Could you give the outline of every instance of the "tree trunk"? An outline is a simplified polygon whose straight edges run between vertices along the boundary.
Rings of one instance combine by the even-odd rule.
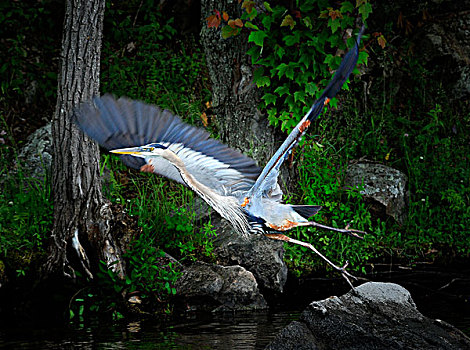
[[[201,0],[201,6],[202,26],[201,39],[205,52],[212,85],[213,107],[217,117],[217,124],[223,141],[232,147],[237,148],[257,161],[262,168],[274,153],[285,137],[271,127],[266,117],[261,114],[257,107],[259,103],[258,91],[252,77],[254,68],[251,64],[251,58],[246,54],[248,47],[247,33],[242,31],[239,35],[226,39],[222,39],[220,28],[208,28],[206,18],[213,14],[215,9],[221,13],[226,12],[233,18],[241,17],[240,5],[238,1],[222,0]],[[220,260],[227,264],[239,264],[253,273],[257,281],[262,288],[282,292],[287,276],[287,268],[283,260],[284,248],[281,242],[268,239],[262,236],[252,236],[248,239],[242,238],[232,234],[230,230],[223,229],[222,224],[218,233],[218,239],[214,242],[215,252]],[[287,180],[288,172],[284,165],[281,184],[294,183]]]
[[[246,53],[248,46],[247,33],[242,31],[239,35],[226,39],[222,38],[220,28],[208,28],[206,18],[213,14],[215,9],[221,13],[226,12],[233,18],[241,17],[240,4],[236,1],[222,0],[201,0],[202,8],[201,12],[202,20],[201,40],[203,44],[212,85],[213,100],[212,104],[217,117],[217,124],[223,141],[235,148],[239,149],[256,160],[262,165],[274,153],[275,147],[274,131],[269,125],[267,118],[263,117],[257,107],[259,103],[259,98],[256,86],[253,82],[253,68],[250,57]]]
[[[221,35],[221,28],[208,28],[206,18],[213,14],[215,9],[221,13],[226,12],[233,18],[241,18],[241,6],[238,1],[222,0],[201,0],[201,19],[202,23],[201,38],[212,84],[213,108],[217,117],[216,121],[222,140],[232,147],[237,148],[257,161],[262,168],[275,152],[287,135],[269,125],[268,119],[257,109],[260,102],[259,91],[253,81],[253,74],[254,68],[251,63],[251,59],[246,53],[252,43],[248,43],[248,32],[244,31],[237,35],[224,40]],[[282,189],[291,191],[295,190],[295,181],[289,180],[298,176],[296,170],[283,166],[280,176]]]
[[[52,125],[53,145],[54,152],[52,182],[54,205],[54,224],[48,252],[48,259],[44,268],[46,276],[61,274],[75,279],[75,271],[80,270],[92,279],[100,260],[110,263],[120,261],[112,267],[123,276],[124,270],[121,262],[121,254],[110,233],[111,209],[102,195],[99,171],[99,150],[97,145],[81,133],[71,122],[69,115],[73,107],[99,93],[100,54],[105,0],[67,0],[62,43],[61,64],[58,83],[58,97]]]

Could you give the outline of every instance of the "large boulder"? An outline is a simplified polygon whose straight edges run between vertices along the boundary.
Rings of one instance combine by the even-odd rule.
[[[287,267],[283,259],[284,251],[283,242],[272,240],[262,235],[251,235],[243,237],[235,233],[226,221],[222,221],[217,226],[218,237],[214,242],[214,253],[217,257],[218,263],[225,265],[240,265],[252,272],[261,287],[277,293],[282,292],[287,279]]]
[[[331,297],[322,301],[312,302],[301,315],[299,321],[294,321],[281,331],[275,339],[266,349],[274,350],[305,349],[359,349],[363,350],[372,349],[470,349],[470,339],[454,327],[442,321],[428,318],[422,315],[417,309],[408,291],[397,284],[368,282],[356,288],[356,292],[352,291],[340,297]]]
[[[21,167],[22,166],[29,171],[27,175],[29,177],[35,178],[41,181],[44,181],[46,173],[50,173],[52,165],[53,152],[51,124],[49,123],[43,127],[42,127],[37,130],[27,138],[27,141],[18,154],[18,159]]]
[[[258,285],[252,273],[239,266],[223,266],[198,262],[184,270],[182,277],[178,279],[175,285],[178,298],[182,299],[181,305],[186,305],[186,311],[210,311],[214,312],[227,311],[235,311],[265,309],[267,308],[267,304],[264,298],[260,293],[258,289]]]
[[[393,217],[398,223],[402,224],[406,218],[406,204],[408,200],[406,190],[407,176],[398,170],[381,164],[372,162],[362,161],[350,164],[346,171],[346,177],[345,182],[346,186],[354,188],[362,188],[361,192],[366,200],[371,204],[371,211],[378,216],[387,215]]]

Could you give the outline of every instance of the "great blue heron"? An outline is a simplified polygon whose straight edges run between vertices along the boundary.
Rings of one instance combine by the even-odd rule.
[[[340,229],[327,226],[308,220],[322,208],[314,205],[294,205],[281,203],[282,192],[277,182],[280,166],[300,140],[310,124],[321,112],[330,99],[340,90],[357,63],[359,46],[364,27],[362,27],[353,48],[348,51],[328,86],[273,156],[262,171],[253,160],[216,140],[210,138],[206,131],[184,123],[176,116],[167,111],[145,103],[124,98],[116,99],[110,95],[94,98],[92,102],[84,103],[72,113],[75,123],[90,137],[112,153],[118,154],[126,165],[144,171],[159,174],[186,185],[194,191],[223,217],[228,220],[239,233],[263,234],[269,238],[302,245],[312,250],[334,268],[352,285],[348,277],[355,278],[345,270],[346,266],[338,267],[317,250],[313,245],[285,236],[282,232],[298,226],[312,226],[345,233],[358,237],[358,233],[364,232],[348,228]]]

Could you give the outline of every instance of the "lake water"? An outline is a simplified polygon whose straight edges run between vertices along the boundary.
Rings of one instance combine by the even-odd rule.
[[[61,328],[36,327],[32,328],[4,328],[0,330],[0,348],[23,349],[199,349],[262,349],[271,342],[279,331],[292,321],[298,319],[301,312],[310,301],[323,299],[331,295],[341,295],[348,291],[342,279],[320,278],[310,278],[289,283],[286,287],[286,294],[270,302],[275,305],[270,311],[251,313],[209,315],[205,314],[187,316],[163,323],[149,320],[118,323],[114,325],[78,325]],[[452,324],[470,336],[470,271],[444,271],[430,268],[422,269],[416,268],[412,270],[404,270],[391,273],[384,272],[376,274],[374,280],[398,283],[409,290],[420,311],[428,317],[441,319]]]

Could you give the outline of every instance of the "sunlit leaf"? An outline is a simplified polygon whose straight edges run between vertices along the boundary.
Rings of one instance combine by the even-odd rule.
[[[296,24],[296,23],[292,17],[291,15],[286,15],[281,24],[281,27],[287,26],[291,26],[290,27],[292,30]]]
[[[263,42],[267,35],[265,32],[261,31],[254,31],[256,32],[251,32],[248,39],[249,42],[253,42],[257,45],[259,46],[263,46]]]
[[[384,36],[385,35],[380,35],[377,39],[378,43],[382,48],[383,49],[385,48],[387,40],[386,42],[386,40]]]

